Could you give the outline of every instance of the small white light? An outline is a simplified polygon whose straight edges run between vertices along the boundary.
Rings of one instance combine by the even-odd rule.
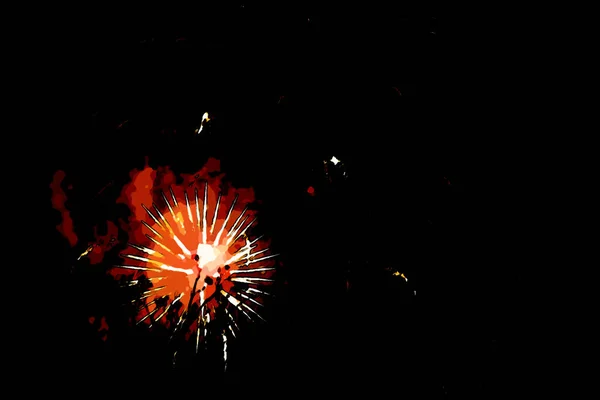
[[[200,126],[197,132],[199,134],[200,134],[203,128],[206,121],[210,121],[210,118],[208,112],[205,112],[203,115]]]

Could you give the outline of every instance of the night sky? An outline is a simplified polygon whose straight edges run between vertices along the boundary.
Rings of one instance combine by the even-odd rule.
[[[221,160],[221,168],[236,187],[253,187],[261,203],[260,225],[285,260],[276,288],[278,299],[269,305],[269,322],[252,328],[232,347],[230,380],[275,388],[341,391],[360,387],[415,398],[497,398],[511,385],[510,360],[517,356],[518,329],[515,320],[519,277],[503,249],[511,245],[504,226],[509,215],[507,182],[502,189],[501,169],[493,162],[503,147],[500,125],[487,120],[488,108],[473,98],[485,81],[472,82],[478,66],[467,57],[474,42],[461,22],[433,8],[419,11],[390,6],[377,12],[328,9],[309,3],[276,9],[228,2],[221,6],[136,10],[98,10],[101,22],[93,31],[88,54],[90,68],[83,81],[92,115],[91,126],[83,126],[79,136],[60,149],[49,174],[62,169],[76,186],[67,205],[83,243],[92,239],[91,226],[114,218],[112,202],[133,168],[143,168],[146,155],[153,166],[168,165],[177,172],[194,172],[211,157]],[[155,373],[172,367],[159,356],[155,361],[144,347],[153,345],[152,338],[131,336],[124,328],[109,347],[87,321],[92,309],[114,314],[113,293],[103,273],[83,269],[74,262],[82,246],[72,248],[56,230],[52,239],[59,251],[56,266],[67,285],[63,294],[69,358],[79,371],[151,370]],[[343,161],[348,178],[324,179],[323,162],[334,156]],[[199,136],[194,134],[204,112],[209,112],[212,124]],[[200,369],[214,379],[223,378],[204,365]],[[392,275],[391,270],[406,273],[407,283]],[[60,223],[60,213],[53,211],[51,226]],[[109,182],[114,182],[101,197],[96,193]],[[314,197],[306,193],[309,185],[316,189]]]

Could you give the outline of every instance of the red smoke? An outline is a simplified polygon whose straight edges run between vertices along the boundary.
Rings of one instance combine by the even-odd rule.
[[[73,223],[70,214],[65,205],[67,197],[62,188],[62,183],[66,175],[64,171],[60,170],[54,174],[53,179],[50,185],[52,192],[51,200],[53,208],[61,213],[61,223],[56,226],[57,230],[67,239],[71,247],[75,246],[78,240],[77,236],[74,231]]]

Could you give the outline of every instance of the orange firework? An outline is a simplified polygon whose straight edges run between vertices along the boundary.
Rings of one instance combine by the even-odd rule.
[[[235,337],[235,321],[239,313],[250,320],[263,319],[258,310],[263,305],[261,297],[267,294],[260,286],[273,282],[272,275],[275,269],[272,260],[277,254],[272,254],[261,237],[253,237],[250,232],[256,221],[256,216],[250,211],[247,203],[240,211],[239,194],[230,189],[227,196],[213,189],[209,182],[196,179],[188,184],[169,186],[167,192],[159,190],[160,203],[140,204],[148,218],[140,221],[146,240],[142,243],[128,243],[132,251],[120,255],[126,261],[115,268],[141,271],[152,285],[141,293],[139,311],[136,324],[146,323],[151,326],[158,323],[169,324],[175,312],[177,321],[173,327],[174,333],[184,331],[189,339],[191,333],[195,334],[196,352],[209,331],[210,323],[218,318],[229,319],[221,333],[224,345],[229,334]]]
[[[120,219],[120,228],[126,231],[129,237],[126,249],[120,255],[123,261],[110,270],[111,274],[117,278],[128,277],[125,287],[136,288],[137,297],[131,301],[136,311],[135,324],[151,327],[161,325],[171,330],[173,338],[176,334],[195,341],[196,353],[208,337],[220,337],[226,366],[228,338],[235,338],[240,317],[251,321],[264,320],[260,309],[264,307],[264,297],[269,295],[265,287],[273,282],[276,254],[271,254],[267,240],[253,234],[252,230],[256,224],[256,213],[249,207],[254,201],[253,189],[235,189],[221,182],[220,165],[218,160],[210,159],[204,167],[194,175],[182,174],[179,185],[175,175],[168,167],[160,167],[156,170],[148,166],[141,170],[131,171],[131,182],[124,186],[117,202],[127,204],[131,212],[128,222]],[[77,260],[86,257],[93,263],[99,262],[115,243],[107,238],[106,245],[88,244]],[[112,222],[108,221],[110,227],[119,230]],[[119,236],[113,231],[110,237]]]
[[[197,187],[193,188],[192,200],[188,194],[189,188],[170,188],[171,199],[161,192],[167,212],[162,211],[153,203],[151,211],[146,204],[142,206],[150,219],[141,223],[147,229],[146,238],[150,241],[150,245],[128,244],[138,252],[122,254],[123,258],[134,261],[116,267],[144,271],[150,281],[161,281],[160,285],[148,292],[148,299],[168,295],[173,297],[172,305],[177,301],[184,303],[197,301],[207,310],[211,309],[210,302],[218,292],[223,294],[243,313],[249,312],[260,318],[259,314],[242,299],[253,300],[248,296],[263,292],[250,287],[236,294],[234,289],[236,281],[255,285],[273,280],[267,277],[275,267],[263,265],[274,257],[264,245],[260,237],[252,239],[248,232],[257,219],[248,211],[248,205],[241,211],[236,211],[237,193],[231,200],[228,209],[222,206],[227,202],[221,193],[217,194],[214,208],[210,211],[209,195],[211,191],[206,181],[202,200]],[[159,311],[157,306],[144,319]],[[160,316],[168,311],[168,305]]]

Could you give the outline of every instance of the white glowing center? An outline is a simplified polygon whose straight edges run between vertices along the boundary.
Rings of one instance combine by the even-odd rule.
[[[207,244],[199,244],[197,250],[197,254],[199,258],[198,265],[202,270],[204,270],[207,276],[211,276],[214,275],[219,267],[219,263],[214,262],[218,256],[218,250],[211,245]]]

